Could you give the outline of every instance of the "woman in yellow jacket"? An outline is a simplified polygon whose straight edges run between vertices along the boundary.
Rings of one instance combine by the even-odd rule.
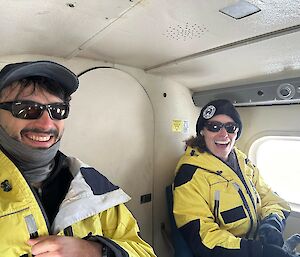
[[[204,106],[197,121],[197,137],[187,141],[187,149],[177,165],[174,183],[174,207],[173,211],[177,226],[193,252],[194,256],[208,257],[212,256],[221,257],[225,256],[232,257],[277,257],[290,256],[282,249],[283,241],[283,231],[286,219],[290,213],[290,209],[286,201],[279,197],[264,181],[260,175],[258,170],[241,151],[234,146],[242,131],[242,123],[239,115],[234,106],[227,100],[222,99],[213,101]]]

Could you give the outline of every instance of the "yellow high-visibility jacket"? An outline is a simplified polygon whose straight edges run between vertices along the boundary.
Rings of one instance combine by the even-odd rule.
[[[0,255],[7,257],[31,256],[31,251],[30,247],[27,243],[30,237],[50,235],[72,236],[80,238],[93,238],[102,243],[115,252],[116,256],[145,257],[153,257],[155,255],[151,247],[138,236],[139,230],[136,221],[124,204],[131,198],[118,187],[112,184],[102,175],[94,169],[74,158],[70,157],[66,157],[68,168],[73,177],[67,193],[51,226],[49,224],[43,208],[40,204],[39,198],[31,188],[15,165],[0,151],[0,232],[1,236],[0,243]]]
[[[213,155],[207,152],[201,153],[196,149],[188,147],[185,153],[181,158],[176,169],[176,176],[174,182],[174,201],[173,212],[177,226],[190,246],[196,256],[206,257],[207,256],[248,256],[249,248],[248,243],[252,243],[255,238],[257,228],[261,220],[270,215],[275,215],[284,228],[285,220],[290,212],[290,208],[286,201],[281,198],[275,193],[271,189],[264,181],[260,175],[258,170],[248,159],[243,153],[236,148],[234,148],[243,179],[240,178],[229,166]]]

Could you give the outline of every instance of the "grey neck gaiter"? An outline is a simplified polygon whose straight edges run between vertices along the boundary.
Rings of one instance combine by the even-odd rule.
[[[60,145],[60,141],[59,141],[47,149],[40,149],[32,148],[10,137],[0,125],[0,144],[3,148],[9,155],[9,156],[15,164],[20,170],[26,179],[30,184],[34,183],[38,183],[44,181],[49,175],[54,167],[55,163],[54,158],[58,150]]]

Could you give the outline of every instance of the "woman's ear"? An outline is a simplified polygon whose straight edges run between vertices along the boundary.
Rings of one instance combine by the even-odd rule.
[[[235,140],[239,139],[238,138],[238,134],[239,128],[237,128]]]
[[[200,133],[201,136],[203,136],[203,130],[201,130]]]

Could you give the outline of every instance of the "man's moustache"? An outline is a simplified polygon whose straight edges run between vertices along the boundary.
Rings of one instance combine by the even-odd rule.
[[[21,129],[21,134],[24,133],[30,132],[35,133],[39,133],[48,134],[55,137],[58,137],[59,133],[58,134],[58,130],[54,129],[47,130],[43,130],[36,128],[27,128],[22,130]]]

